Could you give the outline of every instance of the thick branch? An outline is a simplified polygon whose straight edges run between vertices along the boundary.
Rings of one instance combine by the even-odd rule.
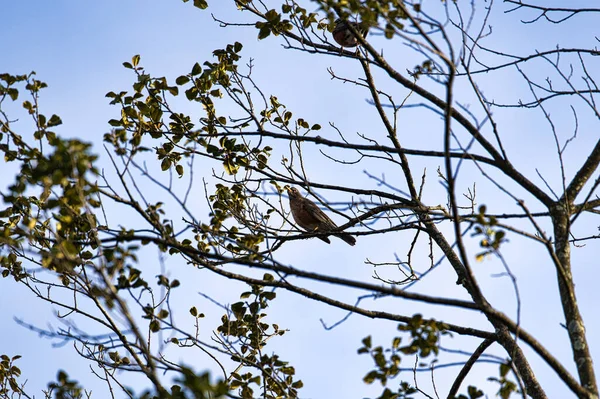
[[[600,163],[600,140],[599,140],[581,168],[579,169],[564,193],[561,202],[566,199],[569,203],[572,203],[583,187],[598,167]]]
[[[583,319],[579,310],[578,304],[575,294],[574,286],[571,269],[571,265],[569,235],[570,231],[568,210],[563,207],[557,206],[554,210],[553,218],[555,241],[555,250],[559,263],[557,266],[558,281],[559,291],[574,360],[577,367],[579,378],[582,385],[597,397],[598,395],[598,388],[593,363],[585,330]]]

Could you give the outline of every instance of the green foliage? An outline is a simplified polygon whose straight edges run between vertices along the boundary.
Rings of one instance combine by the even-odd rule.
[[[2,269],[2,277],[5,278],[11,274],[16,281],[20,281],[28,276],[27,272],[22,268],[22,261],[18,260],[17,255],[13,252],[11,252],[7,255],[0,255],[0,266]]]
[[[499,365],[499,378],[493,377],[488,378],[488,380],[499,384],[499,388],[497,394],[497,396],[503,399],[509,399],[513,393],[519,394],[520,392],[516,384],[512,381],[508,379],[508,375],[511,370],[511,365],[507,362]],[[455,397],[455,399],[477,399],[483,397],[485,393],[473,386],[469,386],[467,389],[467,395],[463,394]]]
[[[360,29],[367,29],[374,26],[378,26],[381,19],[387,21],[383,27],[384,37],[391,40],[398,32],[404,30],[408,15],[405,2],[393,0],[346,0],[342,1],[334,0],[319,1],[319,9],[325,12],[329,21],[330,32],[333,28],[333,21],[339,17],[348,20],[356,20],[360,22]],[[419,5],[415,4],[412,9],[420,9]]]
[[[223,380],[219,380],[215,382],[211,382],[210,373],[197,374],[191,369],[185,366],[181,366],[181,377],[175,380],[176,383],[170,387],[170,392],[157,392],[148,390],[137,396],[130,392],[132,396],[141,399],[218,399],[225,398],[230,390],[227,383]]]
[[[64,370],[60,370],[57,375],[57,381],[52,383],[48,384],[48,391],[52,393],[56,399],[81,399],[85,397],[84,394],[85,392],[82,386],[75,380],[69,379],[68,375]]]
[[[381,383],[384,387],[390,378],[394,378],[399,374],[400,370],[401,355],[398,353],[398,349],[401,339],[398,337],[394,338],[391,347],[385,350],[382,346],[373,347],[371,335],[362,340],[363,345],[364,346],[358,349],[358,353],[362,354],[366,353],[370,354],[375,364],[376,368],[368,373],[363,379],[364,383],[371,384],[378,379]]]
[[[217,62],[196,63],[188,74],[177,77],[173,87],[165,77],[154,78],[143,70],[138,55],[124,66],[133,70],[137,77],[132,93],[124,91],[107,93],[107,97],[111,99],[110,103],[121,107],[121,118],[109,121],[115,130],[105,135],[104,140],[113,146],[117,154],[134,156],[138,153],[148,151],[144,143],[145,136],[155,142],[154,149],[162,171],[170,172],[174,170],[180,178],[185,174],[184,159],[198,155],[221,162],[227,175],[237,175],[240,171],[261,170],[267,167],[271,149],[268,145],[250,147],[247,142],[227,133],[245,127],[248,122],[232,127],[227,118],[218,114],[217,105],[223,96],[223,89],[233,95],[238,90],[235,86],[239,80],[236,63],[240,60],[241,44],[237,42],[212,52]],[[205,252],[216,246],[221,247],[234,255],[260,261],[260,256],[256,254],[264,238],[261,234],[249,233],[234,225],[224,223],[230,218],[247,225],[247,198],[243,184],[224,185],[218,184],[214,195],[210,196],[212,208],[210,222],[196,227],[196,249]],[[200,120],[200,127],[196,125],[189,116],[173,112],[168,103],[170,96],[178,96],[181,88],[188,101],[201,103],[206,114]],[[160,203],[148,207],[146,214],[156,228],[169,238],[172,233],[171,220],[161,220],[163,212]],[[192,241],[187,240],[183,245],[191,248]],[[177,253],[180,249],[170,248],[169,253]],[[265,214],[264,223],[269,218]]]
[[[432,73],[433,71],[433,64],[432,60],[427,60],[423,61],[420,65],[415,66],[413,70],[410,74],[413,77],[417,79],[421,77],[423,75],[427,75]]]
[[[508,241],[505,237],[506,235],[505,231],[497,228],[497,219],[493,216],[486,216],[486,206],[481,204],[479,211],[476,215],[476,225],[474,228],[474,232],[470,236],[483,236],[480,242],[480,246],[485,250],[476,255],[476,260],[481,261],[488,255],[496,253],[500,249],[500,245]]]
[[[25,100],[22,104],[22,106],[32,118],[35,124],[36,128],[33,134],[34,139],[39,140],[46,138],[52,143],[56,138],[56,133],[48,129],[63,124],[61,119],[58,115],[53,115],[49,118],[40,112],[37,106],[37,101],[41,90],[47,87],[46,83],[33,78],[36,72],[32,72],[28,75],[20,75],[0,74],[0,110],[3,102],[7,99],[15,101],[19,98],[19,93],[18,84],[25,82],[25,90],[30,94],[31,100]],[[28,148],[22,140],[21,136],[17,135],[12,131],[10,122],[7,119],[0,122],[0,131],[3,133],[8,133],[18,150],[11,150],[9,144],[4,144],[0,145],[0,149],[5,153],[5,161],[9,162],[26,157],[32,150],[37,151],[37,149]]]
[[[194,6],[202,10],[208,8],[208,4],[206,0],[194,0],[193,3]],[[181,0],[185,3],[189,1],[190,0]]]
[[[7,134],[7,143],[0,146],[6,161],[20,163],[20,171],[4,196],[4,200],[9,206],[0,211],[0,242],[13,248],[9,253],[0,257],[3,278],[11,275],[19,281],[28,276],[18,260],[17,246],[26,238],[29,244],[35,246],[40,256],[40,265],[59,274],[62,284],[68,286],[75,269],[93,256],[79,243],[83,240],[95,240],[98,224],[91,210],[101,205],[97,199],[98,187],[90,180],[96,178],[98,171],[94,165],[97,156],[91,153],[91,145],[75,139],[67,140],[58,138],[49,128],[60,125],[61,121],[57,115],[47,118],[38,110],[37,103],[41,90],[47,86],[44,82],[33,79],[32,75],[2,75],[2,80],[7,84],[0,89],[8,95],[0,97],[0,111],[6,99],[17,100],[20,91],[16,86],[25,84],[25,89],[33,100],[23,102],[23,107],[37,126],[33,136],[39,145],[34,147],[22,140],[21,136],[14,132],[8,119],[2,122],[2,131]]]
[[[408,383],[403,381],[399,383],[398,391],[394,392],[388,388],[385,388],[380,396],[375,399],[414,399],[417,397],[411,396],[419,391]]]
[[[225,397],[229,391],[229,387],[225,381],[220,380],[215,383],[211,383],[209,373],[197,374],[187,367],[183,367],[183,378],[178,379],[178,385],[173,385],[171,388],[171,399],[217,399]]]
[[[484,393],[480,390],[474,386],[468,386],[467,391],[467,396],[463,394],[460,395],[455,397],[455,399],[476,399],[480,398],[484,396]]]
[[[407,324],[400,324],[397,329],[400,331],[410,332],[410,337],[411,341],[408,345],[399,347],[400,351],[405,354],[418,354],[420,358],[424,358],[433,353],[437,356],[439,352],[438,343],[441,335],[450,335],[444,323],[438,322],[432,319],[428,320],[423,319],[422,315],[416,313]]]
[[[7,162],[19,162],[20,170],[15,181],[4,194],[5,208],[0,211],[0,241],[7,250],[0,255],[0,266],[3,277],[13,276],[14,280],[28,282],[32,277],[23,267],[20,245],[25,242],[37,251],[40,266],[56,275],[64,287],[77,287],[80,293],[94,300],[101,300],[108,309],[114,309],[116,295],[124,289],[129,294],[151,290],[149,284],[142,276],[142,271],[135,266],[139,244],[101,245],[98,233],[108,228],[99,224],[93,211],[101,206],[98,196],[99,189],[94,180],[99,174],[95,164],[97,157],[91,153],[91,145],[77,140],[63,140],[49,129],[61,124],[61,119],[56,114],[47,119],[37,108],[37,99],[46,84],[33,78],[33,74],[16,76],[4,74],[0,77],[0,111],[4,101],[16,101],[23,90],[31,95],[32,101],[23,101],[23,107],[35,122],[36,130],[33,137],[40,145],[31,146],[14,132],[8,118],[3,119],[1,127],[7,138],[0,148]],[[121,119],[110,121],[116,128],[104,138],[114,146],[118,155],[134,154],[147,150],[140,144],[143,134],[156,134],[156,129],[164,126],[161,100],[165,94],[178,95],[178,87],[170,86],[164,78],[153,79],[141,71],[139,55],[123,66],[137,72],[138,80],[130,97],[126,92],[108,94],[113,103],[122,105]],[[180,384],[173,386],[170,395],[175,398],[220,397],[229,390],[225,381],[211,386],[206,375],[197,376],[189,371]],[[82,398],[86,394],[77,381],[70,379],[66,372],[59,371],[56,382],[48,384],[48,393],[57,398]],[[3,355],[0,365],[0,391],[21,394],[16,378],[20,375],[20,370],[13,363],[19,356],[10,359]],[[161,202],[137,209],[165,238],[172,235],[171,222],[165,219]],[[130,366],[132,358],[98,344],[93,355],[102,360],[104,369],[115,370]],[[143,318],[148,319],[148,332],[155,333],[161,330],[163,321],[170,319],[170,312],[160,303],[143,306]],[[177,162],[181,157],[175,150],[174,140],[169,140],[156,150],[159,159]],[[171,115],[173,131],[190,133],[190,119],[181,115]],[[98,266],[93,262],[99,259],[101,267],[94,270],[107,280],[101,284],[90,282],[88,273]],[[158,277],[158,285],[170,290],[180,285],[178,280],[171,281],[163,275]],[[122,229],[111,234],[127,241],[135,233],[131,230]],[[227,151],[239,151],[233,139],[220,142]],[[142,397],[165,397],[164,393],[147,392]],[[261,297],[273,299],[272,293],[263,293]],[[176,165],[177,174],[182,175],[181,165]],[[140,101],[144,89],[147,94],[144,101]],[[168,248],[162,245],[157,245],[165,252]],[[242,46],[234,46],[238,52]],[[226,61],[232,57],[220,57]]]
[[[76,301],[81,295],[108,313],[123,311],[122,293],[138,304],[149,341],[161,336],[152,334],[167,330],[172,316],[168,303],[169,291],[180,286],[180,281],[158,274],[156,285],[166,294],[162,300],[154,301],[155,292],[137,264],[140,245],[126,243],[135,240],[144,245],[153,244],[166,255],[180,254],[185,261],[197,267],[221,267],[221,256],[234,262],[264,262],[265,229],[251,227],[267,223],[274,208],[252,214],[253,194],[247,187],[251,172],[264,172],[259,182],[269,181],[281,195],[282,187],[269,174],[272,148],[263,142],[282,135],[297,136],[320,130],[322,126],[298,116],[274,95],[263,95],[255,85],[264,102],[260,109],[243,84],[254,81],[240,72],[242,44],[237,41],[213,52],[211,61],[197,62],[174,79],[150,74],[142,65],[138,54],[122,65],[136,76],[130,91],[110,91],[105,95],[120,114],[109,122],[113,130],[104,136],[105,144],[128,165],[138,162],[138,154],[154,154],[162,172],[188,177],[192,156],[215,162],[222,168],[214,176],[221,181],[208,196],[211,209],[208,223],[188,223],[194,237],[179,238],[161,202],[136,201],[130,192],[122,198],[111,188],[97,186],[100,175],[89,143],[62,139],[52,130],[62,124],[60,116],[42,114],[37,101],[46,84],[30,75],[0,74],[0,112],[4,102],[16,101],[25,93],[29,97],[21,102],[24,110],[34,123],[32,146],[15,132],[9,118],[0,119],[0,147],[5,161],[17,164],[21,170],[3,199],[8,206],[0,211],[1,275],[25,283],[37,277],[23,268],[22,259],[27,259],[61,282],[48,284],[48,301],[50,289],[72,289]],[[222,398],[232,388],[243,398],[296,398],[303,382],[295,378],[295,368],[276,354],[266,354],[267,340],[285,333],[277,324],[266,323],[266,309],[277,294],[258,284],[240,295],[240,301],[232,304],[217,329],[221,346],[239,366],[226,381],[211,382],[208,374],[198,374],[181,365],[180,377],[169,391],[146,391],[140,398]],[[310,12],[294,3],[284,2],[279,10],[255,11],[258,39],[287,34],[297,27],[322,34],[333,31],[335,18],[358,20],[361,29],[377,26],[383,20],[383,36],[389,40],[410,26],[408,4],[395,0],[319,0],[316,12]],[[399,375],[402,356],[415,355],[419,358],[437,357],[441,335],[448,334],[445,324],[416,315],[397,327],[404,335],[393,339],[389,347],[373,346],[371,335],[364,339],[358,353],[370,355],[375,366],[363,378],[367,385],[379,381],[384,388],[378,399],[412,398],[418,390],[402,380],[394,392],[386,386]],[[150,227],[140,239],[138,230],[121,227],[114,229],[101,225],[96,216],[101,207],[100,194],[137,212]],[[131,370],[138,357],[147,355],[138,345],[146,340],[135,337],[135,350],[122,350],[128,343],[113,326],[119,341],[114,347],[94,346],[94,354],[105,371]],[[486,216],[485,206],[479,207],[473,236],[482,236],[480,244],[484,251],[476,255],[478,260],[496,252],[507,239],[493,216]],[[21,372],[5,354],[0,361],[0,395],[21,394],[17,379]],[[57,398],[81,398],[86,392],[62,370],[48,389]],[[505,399],[519,390],[507,377],[510,367],[502,364],[499,378],[489,378],[500,385],[498,396]],[[171,102],[175,97],[203,109],[200,118],[176,112]],[[408,73],[415,79],[433,72],[436,65],[427,58]],[[166,340],[180,347],[198,345],[198,338],[185,335]],[[458,399],[478,399],[484,393],[471,385]],[[241,118],[232,114],[225,101],[231,101],[245,112]],[[197,327],[204,314],[191,306],[190,311]],[[193,0],[193,5],[202,10],[209,6],[206,0]],[[251,0],[236,0],[235,4],[242,10]],[[421,12],[419,3],[409,5],[415,13]],[[268,273],[262,278],[267,283],[275,280]],[[258,144],[251,142],[250,135],[259,136]],[[270,127],[282,133],[273,136]],[[151,303],[141,302],[146,297],[152,298]],[[23,248],[35,254],[31,259]],[[118,177],[130,171],[126,167]],[[289,160],[282,158],[287,169]]]
[[[21,374],[21,370],[14,364],[21,356],[17,355],[12,357],[12,358],[4,354],[0,356],[0,397],[5,398],[9,398],[14,396],[19,397],[23,393],[21,385],[18,383],[17,379]]]
[[[259,31],[258,38],[263,39],[267,37],[271,34],[278,36],[284,32],[292,30],[293,26],[288,19],[282,19],[282,15],[275,10],[271,9],[264,14],[265,19],[264,23],[263,21],[256,22],[255,26]]]
[[[512,393],[520,393],[515,383],[507,378],[508,375],[511,370],[511,365],[508,362],[500,364],[499,369],[499,378],[491,377],[487,379],[490,381],[495,382],[500,385],[497,395],[498,396],[503,399],[509,399]]]
[[[105,141],[113,145],[117,154],[135,153],[149,150],[141,144],[143,136],[148,135],[153,139],[164,139],[161,145],[155,147],[156,154],[163,171],[169,171],[172,167],[180,178],[184,175],[185,169],[181,161],[197,152],[196,144],[200,144],[206,151],[203,155],[221,161],[227,174],[234,175],[241,169],[253,168],[262,169],[266,167],[270,150],[269,146],[249,148],[246,143],[238,143],[235,137],[217,137],[223,130],[229,130],[227,118],[217,114],[215,101],[224,97],[221,88],[232,90],[231,74],[237,73],[237,66],[243,46],[238,42],[212,52],[218,62],[204,62],[204,68],[196,62],[189,74],[176,77],[175,86],[169,85],[166,77],[153,78],[139,64],[139,56],[134,56],[132,62],[124,63],[126,68],[134,70],[137,76],[137,81],[133,86],[133,95],[125,91],[107,93],[110,103],[121,106],[121,119],[113,119],[109,122],[115,129],[104,137]],[[202,125],[198,130],[189,116],[172,112],[168,104],[168,96],[179,96],[179,85],[183,88],[188,101],[201,103],[206,113],[205,117],[199,119]]]
[[[249,399],[253,398],[256,387],[261,387],[261,391],[267,393],[266,398],[296,398],[298,389],[302,388],[303,384],[301,380],[294,380],[295,369],[275,354],[271,355],[266,354],[263,349],[270,338],[284,335],[285,331],[276,324],[269,325],[262,320],[267,316],[264,311],[268,306],[268,302],[276,298],[276,293],[271,291],[265,291],[263,286],[252,285],[250,291],[242,293],[240,298],[244,300],[231,305],[231,313],[222,316],[222,324],[216,329],[226,338],[232,337],[239,342],[239,350],[231,359],[240,365],[261,370],[260,374],[255,374],[251,371],[240,373],[236,372],[232,373],[230,387],[238,390],[240,397]],[[273,276],[265,273],[263,280],[272,282]]]
[[[198,243],[198,249],[203,251],[208,249],[211,245],[221,245],[225,247],[229,253],[235,256],[253,261],[259,261],[263,258],[258,254],[259,246],[263,241],[265,237],[261,234],[250,234],[243,232],[236,226],[226,227],[224,222],[231,217],[242,224],[245,224],[248,197],[246,193],[244,185],[235,183],[231,187],[221,184],[217,184],[215,193],[209,197],[211,204],[212,210],[210,214],[210,224],[204,224],[201,226],[201,233],[196,236]],[[266,222],[269,218],[268,213],[263,219]]]
[[[108,353],[107,351],[108,359],[106,359],[107,365],[112,368],[116,368],[121,365],[129,365],[131,360],[127,357],[122,357],[118,351],[109,351]],[[102,347],[101,352],[106,352]]]
[[[5,101],[4,100],[7,95],[12,101],[16,101],[19,96],[19,91],[17,87],[14,87],[16,83],[27,81],[31,76],[35,74],[33,71],[29,76],[27,75],[13,75],[5,73],[0,74],[0,95],[1,101]],[[2,132],[6,134],[7,130],[4,130],[9,126],[6,126],[6,122],[2,121]]]
[[[443,323],[432,320],[424,320],[420,314],[415,314],[407,324],[399,324],[398,330],[410,333],[410,342],[406,345],[401,345],[402,337],[394,337],[389,348],[384,348],[380,346],[373,347],[371,335],[362,340],[363,346],[357,350],[359,354],[370,354],[376,367],[366,374],[362,381],[370,385],[375,381],[380,381],[381,385],[385,387],[390,379],[397,377],[400,373],[400,365],[403,355],[418,354],[422,359],[432,354],[438,355],[439,347],[438,341],[441,335],[448,334]],[[418,391],[405,382],[401,382],[398,391],[394,393],[386,387],[379,399],[390,398],[408,398],[410,394],[416,393]]]

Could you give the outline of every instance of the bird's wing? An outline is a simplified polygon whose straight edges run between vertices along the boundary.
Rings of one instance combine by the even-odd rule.
[[[303,213],[309,215],[313,218],[315,222],[314,224],[318,224],[320,229],[331,230],[337,228],[336,224],[313,202],[303,197],[302,205]]]

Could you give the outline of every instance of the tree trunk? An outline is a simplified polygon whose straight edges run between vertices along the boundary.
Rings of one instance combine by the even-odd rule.
[[[554,209],[553,216],[553,220],[555,241],[554,245],[558,263],[557,265],[558,283],[559,291],[566,325],[572,349],[574,360],[577,367],[580,383],[598,398],[598,389],[591,355],[585,333],[584,323],[579,310],[575,293],[571,270],[571,266],[569,236],[570,225],[568,212],[560,204]]]

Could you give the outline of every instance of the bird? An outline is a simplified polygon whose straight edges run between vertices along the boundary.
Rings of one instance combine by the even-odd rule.
[[[359,43],[356,37],[353,33],[348,26],[351,25],[365,38],[368,32],[368,29],[360,27],[359,23],[353,21],[349,22],[339,18],[335,20],[335,26],[332,33],[334,39],[340,46],[345,47],[356,47]]]
[[[290,207],[293,218],[298,225],[308,232],[331,232],[337,230],[338,226],[312,201],[303,197],[296,187],[286,187],[288,192]],[[356,239],[348,233],[336,232],[331,234],[341,239],[351,246],[355,246]],[[325,234],[317,237],[330,245],[330,239]]]

